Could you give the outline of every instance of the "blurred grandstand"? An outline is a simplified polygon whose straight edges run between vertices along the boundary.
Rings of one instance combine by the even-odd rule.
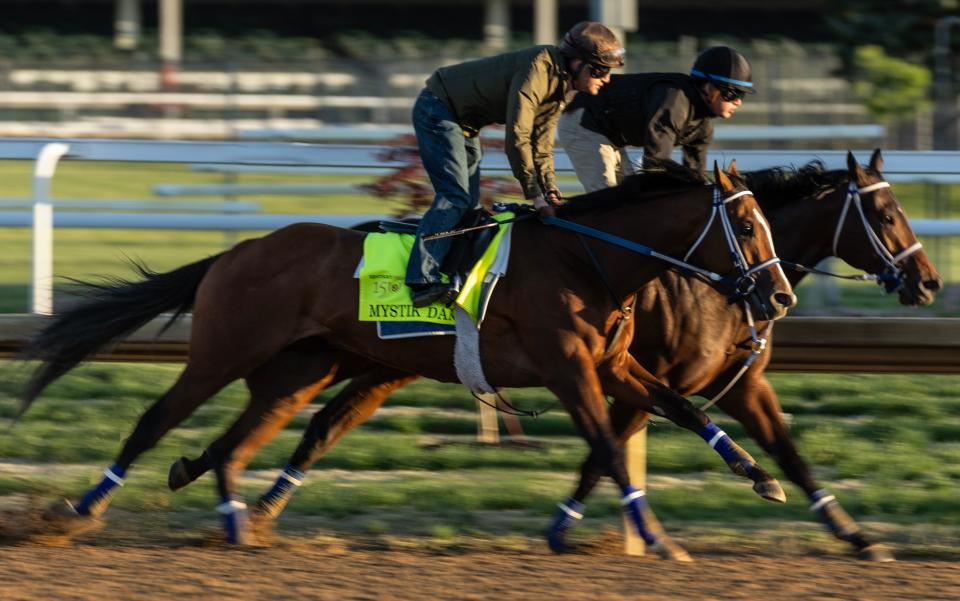
[[[219,139],[276,134],[286,139],[333,135],[326,124],[408,125],[410,106],[427,76],[436,66],[535,41],[528,32],[538,30],[533,15],[552,5],[555,32],[591,15],[601,0],[477,0],[452,3],[435,0],[411,0],[400,4],[367,0],[309,0],[259,1],[187,0],[181,5],[182,39],[164,42],[159,8],[182,0],[0,0],[0,136],[87,136]],[[626,0],[625,5],[637,5],[637,31],[628,35],[628,71],[686,71],[699,49],[718,42],[735,43],[752,61],[760,94],[748,101],[729,128],[748,126],[809,126],[781,136],[760,136],[756,127],[739,136],[734,128],[717,136],[720,146],[743,148],[840,148],[876,145],[908,149],[932,148],[935,128],[928,103],[917,103],[917,110],[891,115],[878,114],[849,75],[849,59],[838,49],[821,13],[830,6],[825,2],[743,0],[720,8],[702,0],[679,0],[666,6],[646,0]],[[357,137],[357,129],[340,130],[347,139]]]

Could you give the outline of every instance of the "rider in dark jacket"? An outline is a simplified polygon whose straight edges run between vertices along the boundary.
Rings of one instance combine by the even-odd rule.
[[[699,55],[689,75],[678,73],[643,73],[612,76],[610,82],[595,96],[577,94],[560,119],[558,131],[561,144],[567,152],[583,185],[589,191],[616,184],[622,175],[633,173],[623,147],[629,146],[642,147],[644,156],[664,160],[670,159],[673,148],[680,146],[684,165],[698,171],[704,171],[707,149],[713,138],[713,118],[730,118],[742,102],[744,94],[753,92],[749,63],[735,50],[721,46],[708,49]]]

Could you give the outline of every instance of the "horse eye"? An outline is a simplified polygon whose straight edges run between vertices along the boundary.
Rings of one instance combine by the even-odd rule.
[[[894,224],[895,220],[893,216],[889,213],[884,213],[881,218],[883,223],[887,225],[891,225]]]
[[[741,226],[741,236],[749,236],[753,234],[754,228],[752,223],[748,221],[744,221]]]

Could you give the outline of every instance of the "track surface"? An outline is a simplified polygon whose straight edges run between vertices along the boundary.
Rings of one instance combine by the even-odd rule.
[[[549,599],[553,600],[658,599],[757,599],[931,600],[960,599],[960,563],[943,560],[904,560],[891,564],[872,564],[839,557],[777,556],[744,553],[698,554],[694,564],[675,564],[648,557],[629,558],[604,549],[560,557],[543,552],[498,552],[476,551],[433,553],[423,550],[349,548],[342,544],[282,542],[266,549],[239,550],[208,546],[164,546],[124,542],[113,544],[70,543],[60,547],[24,542],[0,547],[0,600],[76,599],[169,599],[204,598],[255,599],[280,598],[321,599]]]

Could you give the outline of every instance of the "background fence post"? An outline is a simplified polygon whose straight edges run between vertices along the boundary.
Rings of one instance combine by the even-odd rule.
[[[646,490],[646,465],[647,427],[644,428],[629,438],[625,448],[625,457],[628,473],[632,486],[638,489]],[[645,544],[628,515],[624,512],[623,516],[624,530],[624,554],[634,556],[645,556]]]
[[[61,143],[49,143],[42,147],[35,161],[32,184],[33,207],[32,248],[31,311],[37,314],[53,314],[53,209],[50,197],[50,182],[60,158],[69,151],[69,145]]]

